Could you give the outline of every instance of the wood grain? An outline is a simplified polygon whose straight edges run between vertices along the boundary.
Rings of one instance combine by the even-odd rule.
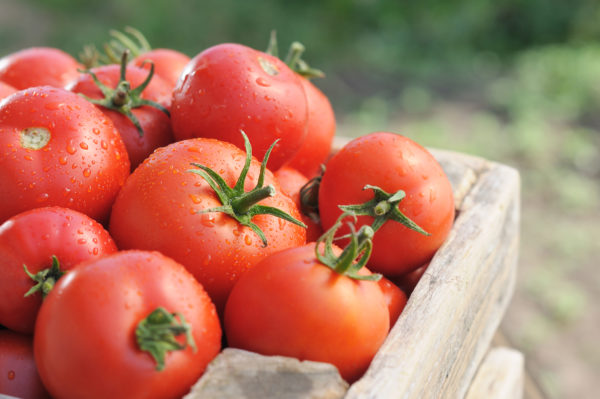
[[[483,361],[477,373],[467,394],[466,399],[522,399],[524,390],[524,357],[521,352],[505,347],[495,347],[490,350]]]

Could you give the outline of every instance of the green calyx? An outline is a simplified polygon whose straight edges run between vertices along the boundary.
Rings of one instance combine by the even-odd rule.
[[[305,46],[301,42],[293,41],[286,56],[283,60],[291,70],[308,79],[318,77],[320,78],[326,76],[321,70],[310,67],[301,57],[305,50]],[[266,53],[278,58],[279,58],[278,43],[277,45],[276,31],[272,30],[270,36],[270,38]]]
[[[167,352],[185,349],[188,345],[196,352],[197,348],[192,335],[191,325],[187,323],[184,317],[181,313],[170,313],[162,307],[158,307],[145,318],[138,323],[135,333],[138,346],[140,350],[149,352],[156,362],[156,370],[159,371],[163,370],[165,366],[165,357]],[[185,343],[180,343],[176,337],[180,335],[185,335]]]
[[[381,274],[362,275],[358,273],[361,268],[365,266],[372,252],[372,239],[374,235],[373,229],[367,225],[362,226],[357,233],[353,223],[347,223],[352,232],[349,234],[350,242],[343,250],[339,256],[335,255],[333,249],[333,242],[336,233],[342,224],[342,220],[348,215],[342,214],[335,224],[317,240],[315,248],[315,253],[318,260],[338,273],[357,280],[377,281],[381,278]],[[321,253],[321,244],[323,244],[323,250]]]
[[[108,109],[116,111],[126,116],[135,126],[140,136],[143,136],[144,132],[139,121],[132,111],[134,109],[143,106],[151,106],[158,109],[163,112],[169,117],[170,113],[167,109],[158,103],[141,97],[142,93],[150,82],[154,74],[154,65],[150,62],[150,70],[148,75],[144,81],[136,88],[131,88],[131,84],[126,78],[127,62],[129,51],[125,50],[122,54],[121,60],[120,77],[120,81],[114,89],[107,86],[99,80],[95,73],[90,70],[81,72],[90,74],[94,82],[102,92],[104,98],[100,99],[93,99],[80,93],[80,95],[92,103]]]
[[[34,274],[30,272],[25,264],[23,266],[25,272],[36,284],[27,291],[23,296],[27,297],[36,293],[39,291],[44,299],[53,288],[55,284],[65,273],[65,271],[61,270],[59,262],[56,256],[52,254],[52,264],[50,268],[44,269]]]
[[[153,49],[142,33],[136,29],[128,26],[122,32],[115,30],[109,30],[111,40],[103,45],[104,54],[102,53],[93,45],[88,45],[84,46],[82,51],[79,55],[79,59],[86,68],[90,68],[105,65],[119,63],[123,52],[128,50],[134,58]]]
[[[240,175],[234,187],[229,187],[222,177],[209,167],[195,163],[191,164],[199,169],[191,169],[187,172],[198,174],[205,180],[215,192],[223,206],[201,210],[197,213],[222,212],[232,217],[241,224],[250,228],[259,236],[264,246],[267,247],[267,239],[259,226],[252,222],[253,217],[260,214],[268,214],[285,220],[305,228],[305,224],[278,208],[257,204],[261,200],[275,195],[276,191],[273,185],[264,186],[264,177],[268,159],[273,148],[277,141],[272,144],[266,153],[262,163],[257,183],[254,189],[244,192],[245,181],[250,167],[252,156],[252,151],[250,143],[245,133],[241,131],[244,139],[246,154],[245,163]]]
[[[427,236],[431,235],[406,216],[398,209],[398,205],[405,197],[405,192],[400,190],[392,194],[388,193],[376,186],[366,185],[363,189],[371,189],[374,193],[374,198],[362,204],[352,205],[337,205],[344,212],[343,215],[358,216],[371,216],[374,220],[371,226],[373,231],[377,231],[383,224],[390,220],[400,223],[406,227]]]

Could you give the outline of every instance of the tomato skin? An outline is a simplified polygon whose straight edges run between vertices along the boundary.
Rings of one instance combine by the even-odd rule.
[[[191,58],[185,54],[172,49],[162,48],[153,49],[140,55],[133,59],[131,63],[136,66],[145,68],[146,70],[150,70],[150,64],[144,62],[147,61],[151,61],[154,65],[155,74],[161,78],[170,85],[171,89],[174,88],[180,76],[186,65],[190,62]]]
[[[288,166],[283,166],[274,173],[274,175],[281,187],[283,193],[290,197],[295,203],[299,210],[301,210],[300,190],[309,180],[301,173],[299,171]],[[306,234],[306,242],[315,242],[323,233],[320,223],[314,221],[308,216],[301,212],[302,221],[307,225]]]
[[[17,89],[5,83],[0,81],[0,100],[18,91]]]
[[[111,119],[123,139],[130,160],[131,170],[135,169],[154,149],[164,146],[174,141],[169,117],[163,111],[148,105],[132,109],[133,114],[137,117],[144,132],[143,136],[140,135],[135,126],[126,116],[116,111],[101,106],[97,107]],[[172,87],[158,76],[154,75],[151,81],[142,93],[141,98],[156,102],[168,109],[170,108]],[[93,99],[100,99],[104,98],[100,89],[89,74],[81,74],[77,79],[69,83],[66,88],[74,93],[81,93]],[[99,80],[110,88],[115,89],[120,80],[120,66],[115,64],[92,68],[91,72],[95,73]],[[126,78],[131,84],[132,89],[138,87],[148,77],[148,71],[134,66],[128,66],[126,72]]]
[[[0,210],[0,223],[22,211],[44,206],[62,206],[80,211],[99,221],[107,220],[113,200],[129,173],[129,162],[125,147],[112,122],[92,104],[74,93],[61,89],[44,86],[20,91],[0,102],[0,197],[4,201]],[[23,143],[24,132],[32,128],[42,128],[49,136],[47,143],[37,149],[27,148]]]
[[[312,83],[308,79],[302,78],[302,82],[306,93],[308,108],[308,113],[307,136],[299,150],[286,165],[299,171],[309,178],[316,176],[320,171],[320,166],[325,163],[330,154],[336,129],[336,122],[334,112],[328,97]]]
[[[33,348],[33,337],[8,330],[0,330],[0,395],[4,394],[9,395],[23,399],[43,399],[50,398],[39,377],[34,359]]]
[[[199,210],[222,206],[216,194],[203,178],[187,171],[193,168],[190,163],[204,164],[221,174],[229,186],[233,187],[244,165],[245,153],[230,143],[212,139],[198,138],[176,142],[166,147],[159,148],[134,171],[119,194],[113,207],[109,229],[119,248],[157,250],[183,264],[203,285],[221,313],[231,289],[239,277],[263,257],[275,251],[304,244],[306,235],[304,228],[270,215],[257,215],[252,219],[263,231],[268,241],[267,247],[263,247],[261,240],[250,228],[243,226],[230,216],[219,212],[197,214]],[[276,207],[299,219],[300,215],[292,200],[283,194],[271,172],[267,170],[264,185],[273,184],[277,194],[260,202],[261,204]],[[253,158],[244,189],[248,191],[256,185],[260,167],[259,162]]]
[[[50,267],[52,263],[51,256],[56,256],[59,261],[61,270],[67,271],[83,261],[100,257],[117,251],[116,245],[106,230],[98,222],[79,212],[70,209],[57,207],[32,209],[12,217],[0,226],[0,275],[0,290],[3,294],[3,299],[0,303],[0,323],[13,330],[24,333],[33,334],[35,319],[42,302],[41,292],[25,297],[24,295],[35,283],[24,271],[23,264],[33,274]]]
[[[184,395],[205,370],[206,366],[221,350],[221,330],[214,306],[200,284],[179,264],[157,252],[125,251],[82,264],[61,279],[46,298],[40,311],[34,336],[34,352],[41,379],[54,398],[178,398]],[[197,348],[196,353],[189,346],[182,350],[167,352],[165,359],[165,369],[156,371],[156,363],[149,353],[142,351],[136,346],[135,331],[138,323],[160,305],[172,313],[181,312],[190,326]]]
[[[389,312],[390,318],[390,329],[393,327],[403,310],[406,305],[407,301],[407,296],[404,291],[390,280],[382,276],[378,283],[385,297]]]
[[[0,80],[20,90],[32,87],[45,85],[62,88],[69,82],[74,79],[79,75],[78,69],[84,68],[71,55],[59,49],[47,47],[32,47],[9,54],[0,59]]]
[[[376,282],[355,280],[339,274],[316,260],[314,242],[306,245],[279,252],[264,259],[252,269],[242,276],[232,291],[226,306],[224,324],[226,335],[230,346],[269,355],[283,355],[305,360],[321,361],[334,364],[346,381],[353,382],[362,375],[387,335],[389,328],[389,312],[381,289]]]
[[[362,190],[367,184],[378,186],[390,194],[403,189],[407,195],[399,204],[399,210],[431,235],[426,236],[393,221],[387,221],[375,234],[373,241],[373,251],[367,266],[370,270],[389,276],[397,276],[415,269],[427,262],[444,241],[450,231],[454,218],[454,204],[452,187],[442,168],[429,152],[417,143],[403,136],[387,132],[376,132],[352,140],[329,160],[319,188],[319,206],[322,225],[325,230],[330,228],[342,213],[337,205],[361,204],[373,199],[373,190]],[[365,224],[372,224],[373,218],[369,216],[358,216],[356,229]],[[345,226],[340,230],[339,235],[347,234],[349,230]]]
[[[307,103],[300,76],[294,72],[278,58],[242,45],[226,43],[208,48],[193,58],[186,67],[173,93],[172,116],[172,123],[175,139],[180,140],[195,137],[210,137],[233,143],[240,148],[245,148],[239,131],[243,130],[249,138],[256,157],[261,161],[267,150],[276,139],[280,139],[269,158],[269,169],[276,170],[280,167],[298,151],[306,136],[307,120]],[[272,75],[266,71],[272,70],[277,72]],[[267,62],[271,68],[263,67]]]

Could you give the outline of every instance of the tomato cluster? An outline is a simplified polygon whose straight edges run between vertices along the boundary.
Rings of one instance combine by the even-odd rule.
[[[361,377],[405,306],[407,295],[399,287],[404,279],[414,280],[447,237],[454,219],[452,188],[442,169],[428,151],[408,138],[389,132],[373,132],[353,140],[332,155],[335,118],[329,99],[308,79],[320,74],[300,58],[304,47],[294,42],[285,61],[278,58],[274,35],[266,53],[233,42],[212,46],[192,58],[171,49],[151,49],[139,32],[129,29],[138,44],[123,33],[113,32],[114,40],[104,54],[87,47],[80,62],[60,50],[40,47],[22,50],[0,59],[0,279],[0,393],[26,398],[181,397],[201,375],[224,345],[270,354],[333,363],[349,383]]]

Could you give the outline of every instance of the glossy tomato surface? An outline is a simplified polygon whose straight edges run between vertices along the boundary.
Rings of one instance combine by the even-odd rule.
[[[197,138],[177,142],[157,150],[134,171],[119,194],[113,208],[109,229],[119,248],[157,250],[186,266],[203,285],[220,311],[231,289],[240,276],[266,255],[287,248],[304,244],[306,235],[304,228],[270,215],[256,215],[251,220],[262,229],[267,239],[268,245],[264,247],[258,235],[231,217],[221,212],[197,213],[200,211],[222,205],[215,192],[203,178],[187,170],[194,169],[192,162],[210,167],[222,176],[229,186],[233,187],[244,165],[245,154],[232,144],[213,139]],[[277,194],[260,202],[261,204],[276,207],[299,219],[300,214],[292,200],[283,194],[271,172],[267,171],[265,177],[265,185],[271,184],[275,187]],[[245,185],[246,192],[256,186],[261,164],[253,158]]]
[[[0,80],[20,90],[32,87],[45,85],[62,88],[69,82],[74,79],[79,75],[78,69],[83,68],[71,55],[57,48],[45,47],[34,47],[21,50],[7,55],[0,59]]]
[[[221,329],[214,306],[200,284],[180,265],[157,252],[124,251],[77,266],[59,282],[46,298],[40,311],[34,336],[34,353],[41,379],[54,398],[153,398],[162,399],[182,397],[203,373],[207,365],[221,350]],[[137,325],[159,306],[171,313],[180,313],[190,326],[197,350],[188,345],[183,349],[166,352],[163,370],[157,370],[157,363],[149,353],[141,350],[136,341]]]
[[[163,111],[149,105],[145,105],[131,110],[138,120],[143,131],[141,136],[136,127],[128,117],[117,111],[100,106],[97,107],[110,118],[119,132],[128,152],[132,171],[155,149],[167,145],[173,141],[170,119]],[[172,86],[155,74],[141,94],[142,99],[153,101],[168,109],[170,109]],[[94,99],[100,99],[104,98],[100,89],[93,80],[90,74],[82,74],[74,81],[67,85],[67,89],[76,93],[80,93]],[[100,81],[111,89],[115,89],[120,81],[120,65],[112,65],[91,68]],[[126,79],[134,89],[144,82],[150,72],[132,65],[126,68]]]
[[[264,259],[241,278],[233,289],[226,306],[224,323],[226,335],[230,346],[269,355],[283,355],[305,360],[321,361],[334,364],[346,381],[353,382],[362,375],[387,335],[389,328],[389,311],[382,291],[377,282],[356,280],[339,274],[317,260],[315,254],[315,243],[282,251]],[[370,273],[364,269],[360,269],[364,273]]]
[[[173,93],[172,114],[172,121],[175,138],[179,140],[195,137],[206,137],[215,138],[233,143],[243,149],[244,144],[239,132],[243,130],[248,136],[253,147],[255,156],[261,161],[268,148],[276,139],[280,139],[273,151],[268,165],[273,171],[280,167],[298,151],[306,136],[308,111],[306,98],[300,77],[278,58],[242,45],[225,43],[211,47],[194,57],[186,67]]]
[[[302,77],[302,82],[307,97],[308,111],[307,136],[300,149],[286,165],[299,171],[309,178],[313,177],[319,173],[321,164],[324,164],[330,155],[331,150],[336,128],[336,123],[334,111],[330,102],[326,95],[310,81]]]
[[[428,236],[412,230],[397,222],[387,221],[375,234],[373,241],[373,252],[367,265],[370,270],[390,276],[397,276],[415,269],[427,262],[446,239],[454,221],[454,202],[451,184],[440,165],[426,149],[409,138],[389,132],[376,132],[352,140],[328,161],[326,171],[322,179],[319,192],[319,208],[323,228],[327,230],[334,224],[342,212],[337,205],[362,204],[374,198],[373,190],[363,189],[366,185],[377,186],[389,193],[394,193],[402,189],[407,196],[398,204],[398,209],[406,216],[427,232]],[[356,229],[365,224],[371,225],[373,220],[372,216],[359,216]],[[340,235],[346,234],[349,230],[340,229]]]
[[[99,221],[107,219],[114,199],[129,173],[129,162],[124,144],[111,121],[92,104],[74,93],[61,89],[44,86],[20,91],[0,103],[0,191],[2,202],[0,209],[0,222],[25,210],[46,206],[60,206],[75,209]]]
[[[35,363],[33,351],[33,336],[21,334],[8,330],[0,330],[0,395],[4,394],[13,397],[24,399],[43,399],[50,398],[39,377]]]
[[[10,329],[24,333],[33,333],[35,320],[42,301],[41,291],[25,297],[26,293],[36,284],[24,271],[24,264],[32,275],[52,266],[52,256],[58,259],[61,270],[68,271],[83,261],[98,258],[117,251],[116,245],[102,225],[84,214],[70,209],[57,207],[48,207],[30,210],[12,217],[0,226],[0,275],[0,290],[2,297],[0,304],[0,323]]]
[[[153,62],[155,69],[155,74],[161,78],[170,85],[171,89],[174,88],[183,70],[190,61],[190,57],[176,50],[165,48],[160,48],[158,49],[153,49],[137,56],[132,62],[133,65],[144,68],[147,70],[151,69],[148,61]]]

